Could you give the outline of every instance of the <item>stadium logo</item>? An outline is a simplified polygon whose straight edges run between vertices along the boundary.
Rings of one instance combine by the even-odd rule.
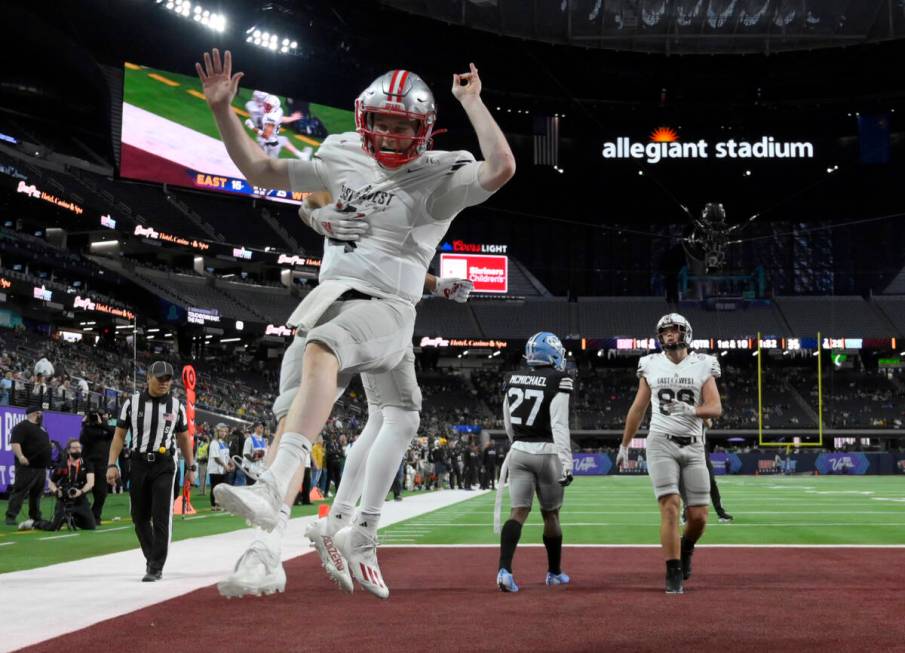
[[[421,339],[420,343],[420,347],[449,347],[449,340],[441,337],[434,338],[426,337],[426,336]]]
[[[100,221],[101,226],[111,229],[116,229],[116,221],[117,220],[113,219],[109,214],[101,216]]]
[[[23,193],[31,197],[39,199],[41,198],[41,192],[37,189],[35,185],[27,185],[24,181],[20,181],[17,187],[17,193]]]
[[[593,456],[583,456],[583,457],[575,459],[574,465],[574,469],[579,472],[589,472],[597,469],[598,465]]]
[[[147,237],[153,239],[159,239],[159,233],[151,227],[144,227],[140,225],[136,225],[134,231],[134,235],[138,237]]]
[[[0,277],[0,289],[8,289],[12,287],[12,282],[8,280],[5,278]]]
[[[732,139],[711,143],[704,139],[693,141],[680,142],[677,131],[667,127],[659,127],[651,133],[649,142],[634,142],[628,137],[618,137],[613,141],[603,142],[602,157],[606,159],[641,159],[650,164],[655,164],[665,159],[707,159],[712,157],[718,159],[810,159],[814,157],[814,146],[811,142],[777,141],[773,136],[764,136],[755,141],[748,141]]]
[[[292,330],[284,325],[278,325],[268,324],[265,330],[265,335],[270,335],[287,337],[292,335]]]
[[[252,256],[252,252],[250,250],[246,250],[243,246],[239,248],[233,248],[232,252],[232,256],[240,259],[251,260]]]
[[[89,298],[83,298],[80,296],[76,296],[74,300],[73,307],[75,309],[83,309],[87,310],[94,311],[96,307],[94,302]]]
[[[649,139],[653,142],[664,142],[666,143],[678,141],[678,133],[670,127],[659,127],[652,132]]]
[[[42,285],[41,287],[35,287],[33,293],[33,298],[43,301],[51,301],[52,291],[48,290]]]
[[[220,317],[218,309],[212,309],[192,307],[187,307],[187,321],[191,324],[203,324],[206,322],[220,322]]]
[[[506,254],[509,246],[500,244],[479,244],[467,243],[461,240],[454,240],[452,243],[448,242],[443,242],[439,248],[443,252],[483,253]]]
[[[303,266],[320,267],[321,263],[320,259],[303,257],[304,256],[280,254],[277,260],[277,264],[286,264],[292,266]]]

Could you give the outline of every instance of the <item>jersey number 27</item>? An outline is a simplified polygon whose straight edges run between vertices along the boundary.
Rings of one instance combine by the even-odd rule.
[[[526,390],[516,387],[510,387],[506,396],[509,398],[510,420],[512,424],[522,425],[522,417],[516,416],[516,412],[524,401],[528,400],[533,402],[530,413],[526,421],[524,422],[525,426],[533,426],[540,408],[543,402],[544,392],[537,390]]]

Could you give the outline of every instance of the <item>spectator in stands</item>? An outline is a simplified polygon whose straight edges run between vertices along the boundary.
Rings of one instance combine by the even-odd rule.
[[[48,359],[46,355],[37,361],[34,367],[34,374],[37,376],[42,376],[46,378],[51,378],[54,374],[54,366]]]
[[[11,370],[7,370],[4,374],[2,379],[0,379],[0,405],[9,405],[13,388],[13,374]]]
[[[312,478],[311,483],[313,488],[321,488],[321,482],[324,475],[325,467],[325,453],[323,441],[319,441],[312,446],[311,463],[311,474]],[[325,495],[325,491],[321,489],[321,494]]]
[[[254,430],[246,436],[242,451],[243,461],[243,466],[249,473],[247,483],[250,485],[254,484],[255,480],[263,471],[263,460],[267,450],[267,441],[264,435],[264,423],[259,421],[254,424]]]

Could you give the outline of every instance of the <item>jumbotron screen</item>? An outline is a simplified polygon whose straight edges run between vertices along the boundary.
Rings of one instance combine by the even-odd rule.
[[[126,63],[124,73],[124,89],[120,175],[127,178],[241,195],[257,196],[280,201],[301,201],[303,195],[284,189],[268,189],[253,187],[229,158],[203,94],[199,78]],[[232,106],[250,136],[267,155],[276,158],[309,158],[329,134],[354,130],[354,115],[352,111],[314,103],[273,93],[267,89],[251,89],[240,87]]]

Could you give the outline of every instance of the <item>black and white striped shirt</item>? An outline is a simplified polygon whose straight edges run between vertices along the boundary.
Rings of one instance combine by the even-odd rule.
[[[171,455],[175,453],[175,436],[188,430],[188,424],[184,406],[180,400],[170,394],[159,397],[153,397],[146,390],[132,394],[123,404],[117,426],[132,431],[132,449],[145,453],[160,453],[161,448]]]

